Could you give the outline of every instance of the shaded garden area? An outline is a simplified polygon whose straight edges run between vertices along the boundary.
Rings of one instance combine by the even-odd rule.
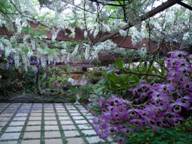
[[[0,0],[0,144],[11,143],[21,144],[25,143],[29,144],[36,143],[44,144],[51,143],[73,144],[78,142],[83,144],[89,143],[148,144],[192,144],[192,138],[192,27],[192,0],[69,0]]]

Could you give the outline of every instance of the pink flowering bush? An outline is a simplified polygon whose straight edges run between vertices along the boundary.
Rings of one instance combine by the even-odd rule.
[[[135,87],[129,90],[130,94],[134,98],[131,100],[126,100],[122,98],[115,96],[111,96],[110,98],[106,99],[103,98],[99,99],[98,104],[101,110],[101,114],[95,118],[93,122],[98,135],[105,140],[109,135],[120,137],[118,139],[119,143],[123,143],[123,139],[130,133],[137,131],[143,128],[151,128],[155,130],[160,127],[161,128],[166,128],[173,127],[179,124],[189,116],[192,109],[192,82],[191,77],[192,71],[192,67],[191,63],[187,60],[187,53],[180,51],[174,51],[168,53],[167,57],[165,60],[165,66],[167,70],[167,76],[165,81],[161,83],[150,84],[142,81]]]

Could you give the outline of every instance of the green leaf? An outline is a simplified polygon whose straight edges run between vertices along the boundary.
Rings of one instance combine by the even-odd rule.
[[[115,66],[120,69],[123,69],[124,67],[124,61],[123,60],[119,58],[119,60],[118,58],[115,62]]]

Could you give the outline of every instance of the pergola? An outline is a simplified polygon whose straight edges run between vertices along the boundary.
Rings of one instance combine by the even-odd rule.
[[[166,53],[170,47],[175,50],[177,46],[181,44],[177,43],[169,42],[163,42],[159,47],[161,48],[157,48],[158,46],[157,42],[154,41],[150,39],[144,39],[140,42],[136,44],[133,44],[133,43],[130,36],[124,37],[123,37],[119,34],[119,30],[115,32],[110,32],[112,33],[104,32],[99,32],[96,37],[93,37],[93,34],[88,32],[88,34],[89,40],[91,45],[94,45],[100,42],[107,41],[105,40],[111,39],[119,47],[131,49],[139,49],[144,46],[149,47],[149,52],[154,54],[157,50],[161,49],[163,53]],[[131,1],[125,0],[117,2],[113,0],[88,0],[99,5],[117,7],[123,8],[124,15],[123,20],[128,24],[121,28],[122,30],[126,30],[134,26],[139,24],[143,21],[149,19],[159,13],[177,4],[178,4],[192,11],[192,7],[181,0],[168,0],[165,2],[156,7],[140,16],[139,15],[138,21],[131,22],[127,21],[127,15],[125,10],[125,6],[127,3],[131,3]],[[69,29],[64,29],[59,31],[56,37],[57,42],[58,41],[82,41],[85,39],[84,34],[84,30],[76,27],[75,32],[75,36],[76,37],[72,38],[69,36],[71,32]],[[29,21],[29,22],[31,26],[34,30],[38,30],[39,27],[44,26],[42,27],[47,27],[47,26],[38,21],[37,21],[33,19]],[[9,37],[15,34],[13,33],[15,32],[10,31],[3,26],[4,27],[0,27],[0,35],[3,35]],[[100,53],[100,59],[102,62],[103,56],[107,55],[111,62],[112,62],[118,57],[114,56],[109,53],[103,53],[105,54]],[[52,35],[51,31],[47,31],[47,39],[45,39],[49,45]],[[45,5],[48,6],[51,2],[47,1],[39,0],[41,6]],[[83,64],[87,64],[86,60],[85,62],[81,62],[76,65]],[[82,8],[77,6],[78,9],[84,9]]]

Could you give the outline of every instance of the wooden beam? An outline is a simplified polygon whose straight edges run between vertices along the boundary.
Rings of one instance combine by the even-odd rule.
[[[150,11],[143,15],[138,18],[140,20],[132,23],[129,23],[125,26],[121,29],[126,30],[140,23],[145,20],[146,20],[151,17],[159,13],[172,6],[176,4],[182,0],[167,0],[167,1],[158,6]],[[98,41],[94,42],[94,44],[98,42],[102,42],[108,39],[110,39],[115,36],[119,35],[119,31],[114,32],[116,33],[112,33],[104,36],[99,39]]]

